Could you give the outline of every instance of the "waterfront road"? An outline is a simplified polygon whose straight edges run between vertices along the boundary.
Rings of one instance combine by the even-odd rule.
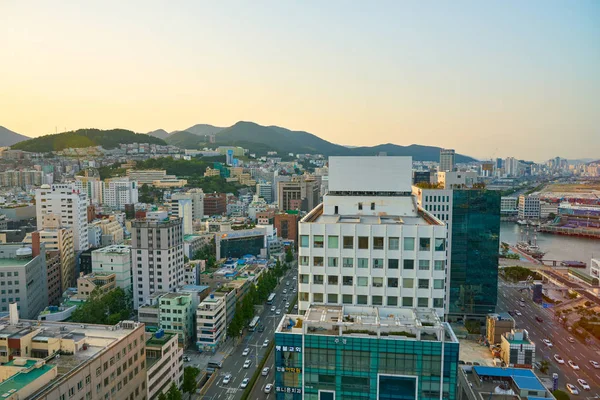
[[[274,303],[275,307],[281,311],[280,316],[271,311],[271,305],[265,305],[264,311],[260,314],[260,322],[265,328],[263,332],[248,332],[234,347],[230,355],[224,360],[222,368],[215,371],[217,377],[211,381],[209,388],[201,398],[207,400],[229,400],[240,399],[244,389],[239,388],[244,378],[251,378],[261,360],[265,355],[267,348],[263,346],[264,340],[274,341],[274,328],[281,320],[286,312],[285,305],[286,301],[291,302],[292,297],[297,295],[292,290],[297,289],[296,280],[292,278],[297,275],[297,270],[294,265],[282,279],[275,291],[276,295]],[[257,386],[265,386],[265,378],[261,375],[257,382]],[[222,380],[226,374],[231,374],[231,381],[225,385]],[[247,356],[241,355],[245,348],[249,348],[251,353]],[[251,360],[250,368],[243,368],[245,360]],[[272,383],[274,379],[274,372],[272,368],[268,375]],[[287,294],[283,294],[283,290],[287,290]],[[285,282],[291,283],[288,287]]]
[[[555,371],[559,376],[559,388],[565,390],[566,383],[570,383],[578,387],[581,393],[581,386],[576,379],[585,379],[593,391],[585,393],[592,395],[600,394],[600,369],[595,369],[589,360],[600,362],[600,349],[594,345],[585,344],[576,339],[574,343],[570,343],[567,339],[571,334],[557,321],[551,309],[545,309],[533,302],[527,291],[522,292],[518,289],[507,287],[504,282],[500,281],[499,286],[497,311],[513,311],[517,310],[521,311],[522,316],[512,315],[516,322],[516,328],[527,329],[531,341],[536,344],[536,361],[546,360],[551,364],[548,373],[550,378]],[[560,364],[553,358],[556,353],[565,360],[565,364]],[[581,368],[577,371],[567,364],[569,360],[573,361]],[[551,340],[552,348],[543,343],[543,339]],[[525,307],[520,307],[519,302],[522,297],[525,301]],[[535,317],[540,317],[544,322],[538,322]]]

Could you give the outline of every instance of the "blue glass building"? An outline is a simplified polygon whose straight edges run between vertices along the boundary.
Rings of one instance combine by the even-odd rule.
[[[275,390],[277,399],[344,400],[409,400],[456,399],[456,393],[459,343],[449,325],[441,322],[434,311],[419,312],[413,309],[359,306],[312,306],[304,316],[285,316],[275,334]]]

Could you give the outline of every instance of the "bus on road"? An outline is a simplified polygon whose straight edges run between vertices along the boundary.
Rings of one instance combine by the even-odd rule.
[[[249,325],[249,330],[253,332],[254,331],[255,331],[258,325],[260,318],[259,316],[255,316],[251,321]]]
[[[267,304],[270,305],[272,305],[275,297],[276,295],[275,293],[271,293],[268,298],[267,300]]]

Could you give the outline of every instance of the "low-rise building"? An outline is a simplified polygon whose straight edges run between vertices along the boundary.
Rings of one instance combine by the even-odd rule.
[[[114,326],[40,321],[19,321],[16,310],[12,311],[10,318],[1,320],[0,350],[0,375],[4,379],[0,386],[0,393],[3,398],[11,400],[24,399],[36,399],[45,400],[82,398],[91,400],[118,399],[140,400],[147,397],[146,358],[144,325],[131,321],[123,321]]]
[[[131,250],[131,246],[123,245],[112,245],[92,251],[92,272],[97,273],[114,273],[116,276],[116,282],[117,286],[123,289],[127,294],[132,288],[132,271]]]
[[[514,329],[510,332],[504,333],[501,337],[501,356],[506,365],[510,367],[521,368],[531,368],[535,359],[535,351],[536,347],[534,343],[529,340],[528,331],[523,329]]]
[[[540,219],[540,198],[535,195],[522,195],[519,197],[518,210],[518,218],[527,220],[530,219]]]
[[[487,315],[486,322],[486,338],[490,344],[497,344],[501,343],[502,339],[501,339],[504,334],[512,331],[515,327],[515,321],[509,314],[505,313],[499,314],[491,314]]]
[[[183,348],[187,348],[188,344],[193,340],[194,334],[193,330],[194,324],[195,310],[192,304],[192,295],[187,293],[167,293],[160,297],[159,304],[159,310],[160,326],[165,332],[179,335],[179,343]]]
[[[145,304],[139,307],[138,312],[138,322],[145,324],[147,332],[155,332],[159,330],[160,326],[159,305],[160,297],[166,293],[163,292],[155,292],[149,296]]]
[[[164,331],[159,331],[153,334],[147,334],[146,349],[147,391],[147,400],[156,400],[161,393],[166,394],[170,387],[171,383],[175,383],[177,387],[181,387],[183,380],[183,349],[178,344],[178,335],[174,334],[164,333]]]
[[[88,300],[94,291],[101,296],[116,288],[116,275],[113,273],[102,273],[98,272],[87,275],[82,274],[77,280],[77,294],[75,297],[82,300]]]
[[[519,214],[518,213],[518,198],[514,197],[501,197],[501,215],[505,215],[510,216]]]
[[[199,351],[212,351],[224,340],[226,327],[226,297],[216,296],[211,294],[199,304],[196,310],[196,344]]]
[[[275,387],[276,399],[324,398],[326,392],[330,399],[347,398],[349,391],[361,394],[361,398],[380,399],[400,398],[411,399],[437,399],[456,400],[456,393],[459,343],[449,324],[441,322],[435,311],[417,311],[410,308],[354,306],[319,305],[310,307],[304,315],[284,315],[275,332]]]

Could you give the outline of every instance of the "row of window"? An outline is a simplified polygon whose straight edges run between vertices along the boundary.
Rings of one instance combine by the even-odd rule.
[[[403,251],[415,251],[416,238],[412,237],[403,237]],[[372,249],[377,250],[384,250],[385,244],[385,238],[380,236],[374,236],[372,239]],[[354,236],[342,236],[342,249],[355,249]],[[418,241],[419,246],[418,251],[431,251],[431,238],[419,238]],[[357,236],[357,249],[369,250],[369,236]],[[327,235],[327,248],[332,249],[339,249],[339,237],[334,235]],[[400,246],[400,237],[388,237],[388,250],[399,250]],[[313,235],[312,248],[324,248],[324,235]],[[444,251],[446,246],[446,238],[435,238],[434,251]],[[310,235],[300,235],[300,247],[306,248],[310,247]]]
[[[428,196],[425,196],[425,201],[428,202],[449,202],[449,196],[439,196],[441,195],[430,196],[426,195]]]
[[[12,272],[8,271],[10,272],[6,272],[6,276],[9,277],[13,276],[13,273],[16,278],[19,274],[19,272],[17,271]],[[5,273],[4,272],[0,272],[0,277],[4,277],[5,275]]]
[[[444,303],[443,298],[418,297],[415,302],[413,297],[386,296],[385,298],[387,306],[398,306],[399,298],[403,307],[436,308],[443,308]],[[383,306],[384,296],[375,295],[371,296],[371,303],[369,304],[369,295],[331,294],[327,294],[327,304],[339,304],[341,299],[341,304],[355,304],[362,305]],[[324,303],[324,293],[313,293],[312,303]],[[306,296],[308,302],[308,293],[304,293]]]
[[[310,263],[310,257],[306,256],[299,256],[299,265],[303,266],[324,267],[324,257],[318,256],[312,257],[312,266]],[[384,258],[373,258],[371,261],[371,268],[376,269],[384,269]],[[342,268],[354,268],[354,258],[350,257],[342,257]],[[368,268],[370,267],[368,258],[360,258],[356,258],[356,268]],[[415,270],[415,260],[411,259],[403,259],[403,270]],[[431,265],[430,260],[418,260],[418,270],[431,270]],[[399,259],[389,258],[391,259],[387,259],[387,269],[399,269]],[[327,257],[327,267],[339,267],[339,257]],[[434,260],[433,265],[434,270],[440,271],[444,270],[445,260]]]
[[[369,279],[373,287],[384,287],[385,277],[366,277],[342,276],[341,281],[343,286],[355,286],[364,287],[369,286]],[[444,279],[428,279],[402,278],[402,287],[411,289],[415,287],[415,280],[417,283],[417,288],[422,289],[429,289],[430,286],[434,289],[444,289]],[[330,275],[326,276],[322,275],[313,275],[313,284],[324,284],[326,280],[328,285],[338,285],[340,280],[338,275]],[[387,287],[394,288],[398,288],[399,286],[400,278],[387,278]],[[300,275],[300,282],[304,284],[309,284],[309,275]],[[433,285],[431,285],[430,281],[433,281]]]

